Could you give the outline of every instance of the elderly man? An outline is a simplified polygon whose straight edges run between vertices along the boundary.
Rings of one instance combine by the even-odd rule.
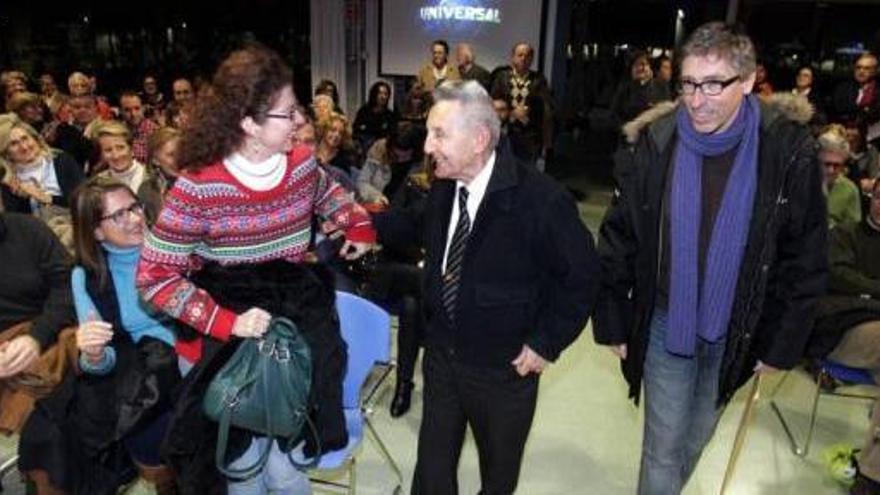
[[[547,82],[543,75],[531,69],[535,50],[527,43],[517,43],[511,51],[511,63],[509,67],[501,70],[494,79],[491,92],[492,95],[504,95],[508,101],[511,110],[510,119],[510,139],[515,153],[524,160],[536,160],[544,154],[545,150],[552,148],[552,103]]]
[[[417,84],[420,84],[423,90],[429,92],[433,90],[444,81],[454,81],[461,80],[461,77],[456,66],[449,64],[448,58],[449,54],[449,44],[444,40],[435,40],[431,46],[431,61],[425,64],[419,71],[417,75]]]
[[[499,122],[487,93],[476,81],[443,83],[434,93],[435,104],[428,115],[425,151],[435,160],[435,178],[423,211],[393,211],[375,218],[381,242],[401,246],[420,239],[425,251],[424,299],[426,323],[424,364],[425,390],[413,494],[458,494],[457,467],[467,425],[473,430],[480,459],[482,494],[513,494],[517,485],[522,456],[536,405],[539,373],[579,335],[591,313],[598,286],[598,267],[591,236],[581,222],[574,200],[562,187],[517,159],[505,144],[499,145]]]
[[[815,301],[824,291],[827,277],[825,208],[821,174],[806,123],[811,113],[795,106],[806,102],[785,94],[786,104],[762,104],[752,93],[755,76],[755,50],[750,38],[719,22],[700,26],[681,48],[680,102],[659,105],[624,128],[632,147],[616,155],[616,195],[600,230],[599,243],[602,271],[602,288],[596,311],[594,337],[599,344],[609,345],[622,361],[631,396],[637,399],[644,379],[645,424],[638,494],[678,494],[687,482],[728,400],[752,374],[791,368],[801,359],[813,320]]]
[[[491,91],[491,74],[486,68],[476,63],[476,58],[473,52],[471,45],[467,43],[461,43],[456,46],[456,59],[458,66],[458,70],[462,80],[476,80],[487,91]]]
[[[861,219],[861,203],[859,187],[847,177],[846,173],[850,160],[851,152],[845,129],[838,124],[831,124],[818,136],[819,152],[819,160],[824,172],[824,184],[825,188],[829,227],[847,223],[858,223]]]
[[[160,127],[153,121],[145,117],[145,109],[140,96],[135,91],[124,91],[120,97],[120,109],[124,120],[132,136],[132,153],[136,160],[147,165],[148,145],[149,137]]]
[[[855,122],[867,129],[867,142],[872,142],[877,139],[880,132],[877,125],[880,120],[880,97],[877,93],[878,89],[876,79],[878,64],[878,59],[876,55],[865,51],[855,62],[852,79],[841,83],[836,87],[832,95],[831,105],[834,113],[833,117],[839,122]]]

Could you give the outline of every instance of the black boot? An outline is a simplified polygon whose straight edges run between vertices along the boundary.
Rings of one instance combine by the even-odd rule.
[[[396,386],[393,400],[391,401],[390,412],[391,416],[395,418],[402,416],[410,409],[411,403],[411,395],[414,385],[412,381],[404,380],[398,380]]]

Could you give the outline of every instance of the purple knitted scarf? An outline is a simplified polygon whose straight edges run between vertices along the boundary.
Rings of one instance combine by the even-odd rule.
[[[678,143],[674,157],[670,215],[671,251],[669,321],[665,342],[666,349],[674,355],[694,356],[697,336],[715,343],[726,334],[751,218],[757,178],[758,135],[760,120],[760,108],[757,98],[750,95],[745,98],[732,125],[725,131],[713,134],[703,134],[696,131],[684,106],[679,107],[676,117]],[[706,257],[703,280],[699,281],[699,233],[702,210],[701,178],[703,157],[720,155],[738,146],[735,158],[715,220]]]

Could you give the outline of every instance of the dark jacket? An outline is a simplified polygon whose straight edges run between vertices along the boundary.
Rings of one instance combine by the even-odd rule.
[[[850,79],[841,83],[835,88],[830,101],[831,110],[835,121],[844,122],[853,122],[859,125],[870,125],[880,120],[880,94],[876,94],[880,89],[880,85],[875,81],[875,94],[873,102],[869,106],[858,107],[857,101],[860,85],[854,80]]]
[[[506,367],[521,351],[525,343],[544,358],[553,361],[581,333],[592,311],[598,286],[598,268],[592,237],[581,221],[574,200],[559,184],[515,158],[507,145],[497,148],[495,167],[476,217],[466,246],[459,285],[457,315],[454,324],[450,322],[442,303],[441,268],[456,185],[453,180],[435,180],[423,209],[395,210],[373,217],[381,242],[398,246],[419,239],[426,252],[424,292],[427,327],[425,345],[447,353],[467,364],[492,367]]]
[[[810,357],[822,358],[832,351],[839,343],[847,331],[860,324],[870,321],[880,320],[880,231],[868,225],[867,219],[857,224],[847,224],[835,227],[830,231],[829,246],[829,259],[830,267],[829,294],[821,299],[818,308],[815,328],[809,344],[808,353]]]
[[[0,272],[0,330],[4,330],[22,322],[33,320],[31,334],[39,343],[43,352],[55,343],[58,333],[64,328],[75,323],[70,284],[70,260],[59,240],[43,222],[30,215],[3,212],[0,216],[0,259],[3,263]]]
[[[82,168],[71,156],[66,153],[55,150],[53,152],[53,165],[62,195],[52,197],[53,204],[63,207],[68,207],[69,203],[69,198],[73,191],[84,179]],[[3,204],[7,211],[19,213],[32,213],[30,199],[13,194],[11,190],[6,186],[1,187]]]
[[[815,301],[825,290],[827,276],[825,202],[821,189],[822,175],[816,161],[816,147],[804,124],[812,114],[805,100],[779,94],[761,108],[758,178],[752,217],[729,322],[725,353],[720,374],[719,404],[726,403],[739,386],[749,379],[757,359],[773,367],[789,369],[802,357],[813,321]],[[651,318],[657,289],[660,221],[667,173],[675,145],[675,103],[657,106],[623,128],[631,145],[616,154],[615,179],[617,183],[615,198],[605,217],[599,236],[602,284],[594,325],[594,340],[603,345],[628,344],[628,358],[622,362],[623,373],[630,386],[630,396],[638,400]]]

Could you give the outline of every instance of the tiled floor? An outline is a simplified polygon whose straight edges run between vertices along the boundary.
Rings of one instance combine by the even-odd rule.
[[[518,493],[528,495],[583,494],[622,495],[635,493],[641,436],[641,413],[626,397],[626,390],[615,358],[606,350],[594,345],[589,326],[582,335],[542,377],[538,407],[525,456]],[[859,446],[868,424],[868,403],[836,398],[823,398],[812,448],[806,459],[797,458],[789,449],[788,441],[765,399],[760,402],[729,493],[778,495],[843,494],[844,490],[827,476],[822,465],[822,452],[831,445],[842,442]],[[715,436],[684,493],[689,495],[718,493],[735,431],[743,408],[744,389],[735,397],[722,418]],[[393,421],[387,413],[388,393],[374,417],[377,429],[404,471],[406,492],[413,471],[421,406],[421,383],[417,383],[413,408],[407,416]],[[384,495],[393,492],[392,477],[374,447],[367,442],[362,451],[357,470],[359,493]],[[805,430],[812,384],[806,375],[796,372],[787,381],[779,394],[784,410],[801,432]],[[473,442],[469,438],[463,453],[458,475],[462,494],[473,494],[479,490],[479,475]],[[588,204],[581,204],[581,212],[594,234],[601,216],[603,198],[594,196]],[[20,486],[9,483],[17,475],[11,474],[7,479],[7,493],[22,493]],[[9,448],[4,439],[0,444],[0,460]],[[779,377],[773,377],[764,385],[767,393]],[[128,493],[145,493],[149,490],[139,485]]]

